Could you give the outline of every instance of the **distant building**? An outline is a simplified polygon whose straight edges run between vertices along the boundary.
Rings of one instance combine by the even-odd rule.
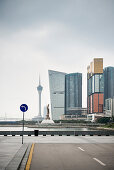
[[[104,107],[106,102],[105,101],[105,100],[111,98],[113,98],[114,96],[114,67],[107,67],[105,68],[104,69]]]
[[[100,118],[105,117],[104,113],[99,113],[101,114],[95,113],[93,114],[88,114],[87,117],[87,121],[93,122],[97,122],[95,121]]]
[[[48,71],[49,75],[49,80],[50,94],[51,106],[51,110],[52,120],[59,120],[61,115],[65,114],[64,113],[64,105],[65,101],[64,103],[65,95],[65,77],[66,73],[59,72],[57,71],[50,70]]]
[[[93,62],[91,62],[89,66],[87,68],[87,108],[88,114],[90,114],[95,113],[93,114],[103,113],[103,107],[104,91],[104,86],[103,69],[103,59],[101,58],[94,58]]]
[[[105,68],[104,69],[104,104],[105,116],[111,117],[114,116],[114,67],[107,67]]]
[[[76,108],[78,109],[74,108],[74,110],[72,107],[72,111],[75,111],[75,115],[74,113],[72,114],[67,114],[61,115],[61,120],[87,120],[87,108]],[[77,115],[77,113],[78,113],[78,114]]]
[[[82,102],[82,73],[73,73],[65,75],[65,115],[70,115],[81,114]]]
[[[114,117],[114,97],[112,98],[105,99],[105,116],[108,117]]]
[[[44,106],[43,113],[44,120],[46,118],[47,110],[47,106]]]

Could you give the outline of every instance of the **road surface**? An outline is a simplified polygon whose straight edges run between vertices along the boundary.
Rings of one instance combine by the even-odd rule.
[[[52,170],[68,170],[66,169],[72,170],[71,167],[76,168],[73,170],[81,170],[79,169],[78,168],[78,163],[80,164],[81,161],[81,166],[83,166],[83,161],[85,161],[88,166],[88,169],[95,170],[90,168],[95,164],[95,166],[99,166],[100,168],[104,168],[109,170],[114,169],[112,160],[114,160],[114,136],[37,136],[39,137],[31,136],[24,136],[24,143],[36,143],[34,153],[37,151],[37,155],[32,155],[36,157],[35,160],[33,158],[32,162],[38,159],[37,164],[33,165],[35,166],[39,166],[42,162],[44,163],[46,162],[45,166],[47,166],[53,164],[53,166],[58,166],[63,168],[61,169],[55,168]],[[5,168],[9,162],[13,157],[20,147],[21,147],[22,137],[18,136],[0,136],[0,170]],[[106,166],[101,165],[98,161],[98,160],[102,161]],[[44,156],[48,154],[48,157]],[[42,156],[42,161],[41,158],[41,154]],[[40,163],[38,161],[41,160]],[[80,147],[81,149],[77,148]],[[95,159],[92,158],[97,158]],[[67,166],[68,163],[68,168]],[[85,169],[85,164],[84,167]]]
[[[30,168],[30,170],[114,170],[114,144],[68,144],[59,144],[55,143],[47,144],[43,144],[39,143],[41,144],[35,144],[32,160]]]

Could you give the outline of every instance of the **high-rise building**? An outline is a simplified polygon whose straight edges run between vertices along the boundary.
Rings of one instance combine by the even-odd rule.
[[[104,86],[103,69],[103,58],[94,58],[93,62],[91,62],[89,66],[87,68],[87,109],[88,113],[103,113],[103,106],[104,90]]]
[[[73,73],[65,75],[65,113],[66,115],[81,114],[82,102],[82,73]]]
[[[105,100],[109,98],[113,98],[114,96],[114,67],[107,67],[105,68],[104,69],[104,107],[105,105]]]
[[[114,67],[108,67],[104,68],[104,107],[106,116],[110,116],[110,117],[114,116]]]
[[[55,120],[59,120],[61,115],[65,114],[64,113],[64,105],[65,101],[64,103],[65,95],[65,77],[66,73],[55,71],[50,70],[48,71],[49,75],[49,81],[50,93],[51,109],[52,119]]]

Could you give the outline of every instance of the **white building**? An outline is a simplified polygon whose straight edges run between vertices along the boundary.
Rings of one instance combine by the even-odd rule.
[[[93,122],[97,122],[95,121],[100,118],[105,116],[104,113],[96,114],[98,113],[94,113],[92,114],[88,114],[87,117],[87,121]]]
[[[109,98],[105,100],[105,116],[108,117],[113,117],[114,115],[114,96],[113,98]]]
[[[65,91],[65,77],[66,73],[56,71],[48,70],[49,76],[49,82],[50,92],[51,108],[52,119],[55,120],[59,120],[62,114],[63,115],[64,113],[64,107]]]
[[[47,106],[44,106],[43,112],[43,116],[45,120],[47,113]]]

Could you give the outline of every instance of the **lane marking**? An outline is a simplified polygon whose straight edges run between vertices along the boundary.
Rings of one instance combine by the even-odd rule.
[[[96,158],[92,158],[103,166],[106,166],[106,164],[105,164]]]
[[[30,168],[30,166],[32,159],[33,152],[34,148],[34,144],[32,144],[32,145],[28,159],[25,169],[25,170],[29,170]]]
[[[82,151],[86,151],[81,148],[82,147],[77,147]]]

